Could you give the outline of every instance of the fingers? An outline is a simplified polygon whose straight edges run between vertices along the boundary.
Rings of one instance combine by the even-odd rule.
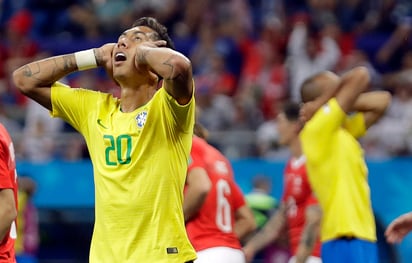
[[[385,234],[387,242],[393,244],[400,243],[402,240],[404,235],[402,235],[396,232],[391,232],[387,234]]]
[[[398,225],[397,222],[393,222],[395,223],[390,224],[385,231],[384,236],[385,234],[386,239],[388,242],[393,244],[396,243],[400,243],[408,232],[407,229],[405,229]]]
[[[158,47],[166,47],[167,46],[167,42],[164,40],[158,40],[153,43]]]

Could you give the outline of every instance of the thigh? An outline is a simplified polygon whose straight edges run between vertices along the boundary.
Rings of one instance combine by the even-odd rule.
[[[355,263],[377,263],[377,246],[375,242],[373,242],[357,239],[337,239],[335,240],[329,241],[322,244],[322,259],[323,263],[344,263],[348,262]]]
[[[197,258],[194,263],[212,263],[210,262],[217,263],[246,263],[244,254],[242,250],[225,247],[213,247],[215,248],[210,248],[200,251],[197,252]]]

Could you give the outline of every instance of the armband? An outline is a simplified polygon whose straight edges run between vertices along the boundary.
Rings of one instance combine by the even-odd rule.
[[[97,67],[97,63],[93,49],[87,49],[89,50],[85,50],[77,52],[74,53],[77,67],[79,71],[95,68]]]

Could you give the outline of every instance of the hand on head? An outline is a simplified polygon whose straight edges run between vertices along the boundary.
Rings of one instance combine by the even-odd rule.
[[[300,111],[300,115],[299,118],[302,123],[304,123],[310,120],[319,108],[319,107],[323,105],[317,105],[319,104],[315,101],[311,101],[304,103],[301,107]]]
[[[135,60],[136,66],[138,69],[141,65],[145,65],[146,64],[145,55],[146,52],[151,49],[154,48],[166,47],[167,43],[167,42],[163,40],[158,40],[154,41],[148,40],[150,41],[145,41],[138,45],[137,44],[136,51],[136,55],[135,53],[136,58]]]
[[[108,75],[113,79],[113,52],[114,48],[116,45],[116,43],[109,43],[95,49],[95,55],[97,63],[98,66],[103,67]]]

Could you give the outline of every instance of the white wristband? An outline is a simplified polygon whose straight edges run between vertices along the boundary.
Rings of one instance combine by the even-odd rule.
[[[77,52],[74,53],[77,66],[80,71],[98,67],[97,66],[97,63],[93,49],[87,49],[89,50],[85,50]]]

